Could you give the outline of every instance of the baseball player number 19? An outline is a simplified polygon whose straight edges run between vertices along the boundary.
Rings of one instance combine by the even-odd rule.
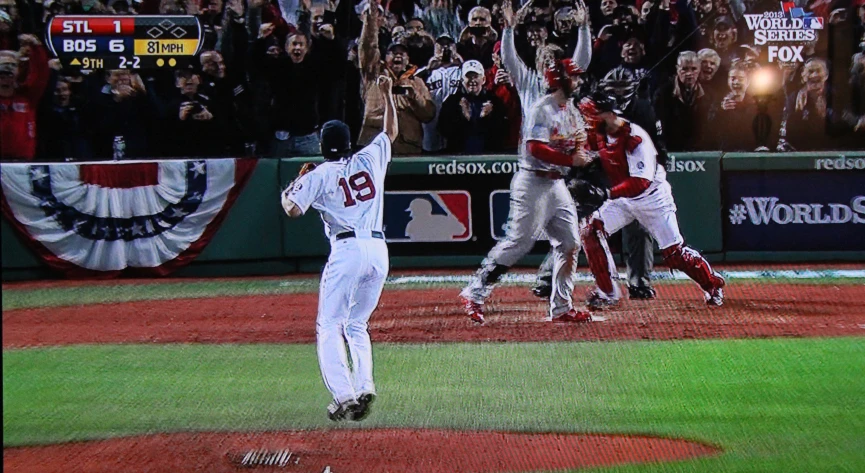
[[[376,190],[372,179],[366,171],[362,171],[350,176],[347,181],[344,177],[339,179],[338,184],[341,188],[345,197],[344,207],[351,207],[357,204],[356,200],[352,196],[352,189],[356,192],[355,196],[358,201],[364,202],[375,198],[376,194]]]

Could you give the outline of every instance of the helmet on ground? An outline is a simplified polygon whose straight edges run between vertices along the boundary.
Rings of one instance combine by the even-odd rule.
[[[322,154],[325,160],[337,160],[346,157],[351,156],[351,139],[349,127],[341,121],[337,120],[332,120],[325,123],[321,129],[321,144]]]

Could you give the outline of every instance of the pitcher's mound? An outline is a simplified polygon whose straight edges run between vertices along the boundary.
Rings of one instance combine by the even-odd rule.
[[[5,448],[3,465],[6,472],[61,473],[79,472],[100,473],[133,473],[156,472],[188,473],[257,472],[321,473],[329,468],[331,473],[485,473],[551,471],[632,463],[675,461],[716,454],[720,450],[709,445],[684,440],[634,436],[551,433],[519,433],[513,432],[392,429],[349,429],[340,430],[234,433],[189,433],[167,434],[45,446]]]

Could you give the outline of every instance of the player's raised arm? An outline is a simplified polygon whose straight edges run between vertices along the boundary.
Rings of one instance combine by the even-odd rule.
[[[592,40],[588,13],[588,9],[583,1],[579,0],[575,5],[578,27],[578,42],[571,60],[583,70],[588,70],[592,56]]]
[[[525,83],[529,74],[529,70],[520,58],[517,52],[514,40],[516,22],[510,1],[506,1],[502,3],[502,13],[506,23],[503,31],[501,52],[502,60],[508,73],[512,75],[517,90],[521,92],[525,89],[526,85]]]
[[[390,77],[383,75],[377,79],[377,84],[384,100],[383,132],[387,134],[392,144],[398,135],[398,128],[397,111],[392,90],[393,83]]]

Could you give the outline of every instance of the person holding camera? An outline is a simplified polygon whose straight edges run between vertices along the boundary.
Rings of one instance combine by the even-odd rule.
[[[173,100],[168,108],[172,133],[165,135],[172,140],[170,151],[171,157],[204,156],[217,156],[225,154],[225,136],[223,122],[215,116],[215,108],[211,103],[211,98],[198,92],[201,81],[200,74],[190,69],[176,71],[176,85],[180,92],[180,96]],[[207,137],[207,139],[190,139],[190,137]]]
[[[463,60],[456,50],[456,44],[451,36],[443,33],[436,41],[434,56],[430,60],[427,66],[417,72],[418,77],[423,77],[436,108],[436,114],[432,121],[423,124],[423,152],[428,153],[438,152],[445,148],[446,143],[438,129],[439,115],[443,104],[447,98],[458,91],[461,84],[461,68]]]
[[[457,51],[465,61],[472,60],[477,60],[486,68],[492,67],[492,50],[495,43],[498,38],[496,31],[492,28],[492,19],[491,12],[485,7],[478,6],[472,9],[469,14],[469,24],[461,33],[457,47]]]
[[[36,148],[36,115],[39,102],[47,85],[49,77],[47,51],[34,35],[20,35],[18,39],[22,49],[30,47],[30,63],[26,76],[20,78],[19,71],[22,56],[17,52],[6,50],[0,52],[0,113],[0,140],[0,158],[25,159],[30,160],[34,159]]]
[[[554,26],[553,31],[548,40],[562,48],[566,56],[571,56],[576,48],[578,40],[577,30],[578,22],[578,11],[571,7],[567,6],[556,11],[553,24]]]
[[[602,78],[612,69],[621,64],[623,47],[626,41],[636,33],[639,27],[638,22],[638,13],[634,7],[622,5],[615,7],[612,22],[599,30],[597,39],[594,44],[593,61],[590,71],[594,77]]]
[[[379,46],[379,38],[377,32],[384,9],[373,0],[363,12],[363,26],[358,51],[360,69],[362,77],[362,99],[365,105],[363,123],[357,146],[367,146],[380,132],[384,109],[384,98],[376,84],[379,76],[388,75],[393,81],[393,94],[396,105],[400,132],[393,144],[393,152],[397,155],[407,155],[420,154],[423,148],[423,124],[433,120],[436,113],[436,107],[424,81],[416,75],[417,68],[409,63],[408,47],[401,43],[392,43],[387,48],[383,59]]]

